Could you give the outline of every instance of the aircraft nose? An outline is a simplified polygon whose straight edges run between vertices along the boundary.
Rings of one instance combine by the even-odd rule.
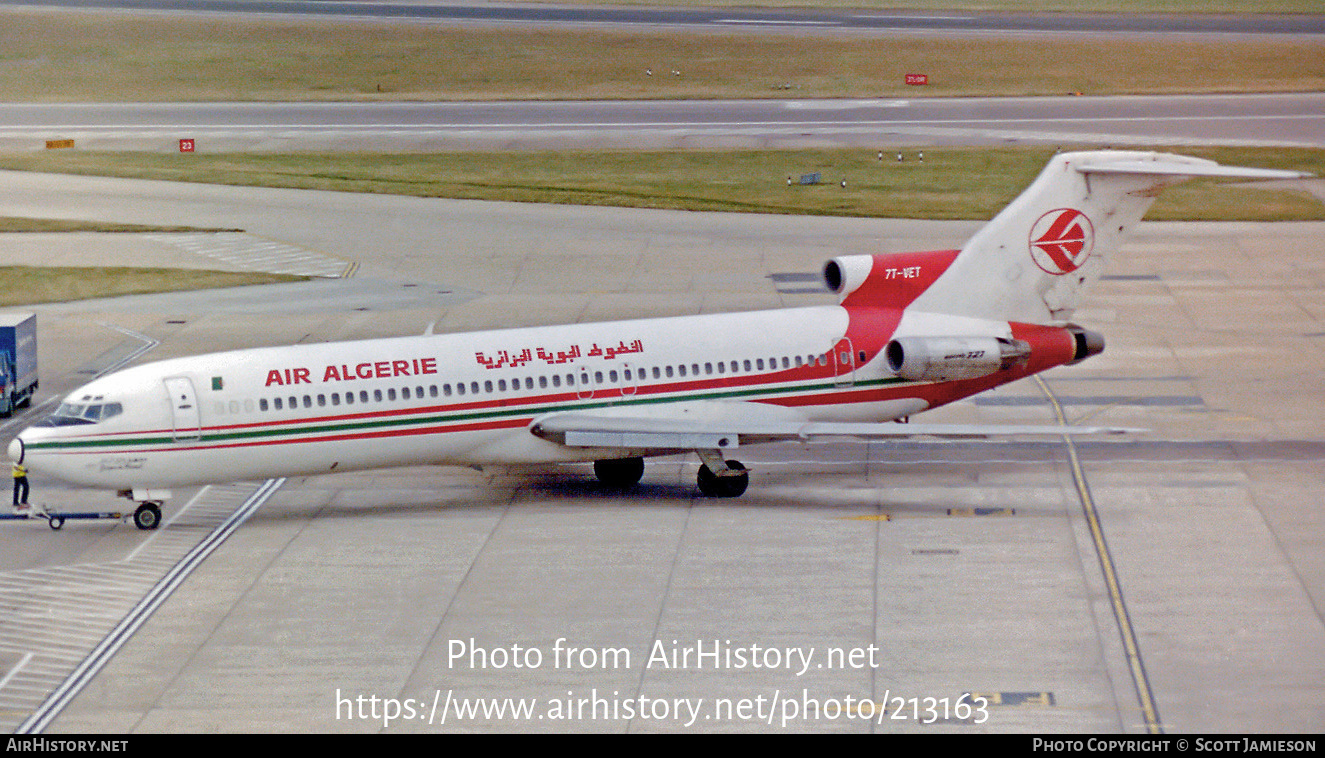
[[[24,458],[25,452],[24,444],[21,439],[16,437],[8,446],[8,456],[13,463],[22,463]]]

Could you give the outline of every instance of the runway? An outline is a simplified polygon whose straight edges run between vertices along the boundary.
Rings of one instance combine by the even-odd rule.
[[[931,413],[933,422],[1054,423],[1054,400],[1070,420],[1150,428],[1136,439],[1062,444],[791,445],[749,449],[751,491],[732,503],[696,498],[690,458],[653,460],[639,489],[624,496],[601,491],[583,466],[540,470],[411,469],[288,480],[177,587],[50,721],[46,732],[309,731],[1210,732],[1320,731],[1325,650],[1320,458],[1325,260],[1320,224],[1144,224],[1077,319],[1108,336],[1106,353],[1081,364]],[[3,173],[0,215],[102,218],[230,229],[356,265],[354,277],[221,293],[137,297],[40,307],[44,397],[68,391],[140,341],[105,324],[157,341],[150,359],[235,347],[464,329],[831,302],[804,284],[826,257],[957,246],[976,223],[779,217],[503,204]],[[164,571],[160,539],[189,531],[211,534],[222,513],[197,509],[244,493],[177,492],[180,519],[151,538],[119,522],[8,525],[0,534],[8,612],[0,627],[0,718],[12,730],[25,718],[15,691],[101,638],[79,629],[115,621],[111,583],[134,590]],[[94,249],[105,263],[216,262],[162,238],[47,235],[41,246],[53,259]],[[36,480],[34,494],[55,506],[113,507],[111,494],[73,492]],[[99,576],[97,610],[77,601],[87,576]]]
[[[883,148],[895,145],[1006,144],[1200,145],[1325,146],[1325,93],[1286,94],[1081,97],[711,101],[424,103],[254,103],[0,104],[0,150],[44,151],[47,139],[73,139],[80,149],[178,152],[180,139],[191,139],[198,152],[343,150],[440,151],[475,149],[633,149],[839,147]]]

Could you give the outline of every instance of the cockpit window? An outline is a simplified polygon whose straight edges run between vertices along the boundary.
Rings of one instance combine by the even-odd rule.
[[[115,402],[110,403],[64,403],[59,406],[52,416],[36,425],[54,427],[87,424],[93,424],[106,420],[123,412],[122,404]]]

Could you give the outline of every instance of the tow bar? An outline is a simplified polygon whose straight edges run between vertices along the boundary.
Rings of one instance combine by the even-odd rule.
[[[74,512],[62,513],[37,511],[32,513],[0,513],[0,521],[14,521],[40,519],[45,519],[52,530],[57,530],[61,529],[66,520],[75,519],[93,520],[98,519],[114,519],[123,520],[129,515],[121,512]]]

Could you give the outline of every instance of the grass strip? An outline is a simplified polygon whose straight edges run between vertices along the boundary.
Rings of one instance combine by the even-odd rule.
[[[1271,35],[1152,36],[1132,35],[891,35],[741,33],[545,28],[493,29],[453,25],[216,16],[204,18],[170,16],[0,10],[0,101],[18,102],[262,101],[756,98],[784,96],[818,98],[1174,93],[1181,92],[1288,92],[1325,90],[1325,40],[1314,37]],[[906,73],[927,73],[928,86],[906,86]]]
[[[101,153],[70,151],[0,156],[0,168],[222,184],[392,194],[446,198],[713,211],[930,219],[989,219],[1022,191],[1043,167],[1054,151],[1046,148],[927,148],[922,163],[914,150],[904,150],[908,160],[898,163],[892,149],[880,161],[876,152],[865,150],[465,153],[419,154],[199,154]],[[1146,218],[1164,220],[1325,220],[1325,205],[1306,192],[1263,189],[1197,181],[1165,191]],[[1213,159],[1223,164],[1304,170],[1325,177],[1325,149],[1203,148],[1168,150]],[[802,187],[800,175],[820,172],[824,183]]]
[[[305,281],[306,277],[261,273],[242,273],[179,269],[116,267],[68,267],[0,266],[0,307],[7,307],[137,294],[144,294],[299,281]]]
[[[0,233],[69,233],[80,232],[103,233],[185,233],[208,232],[237,232],[243,230],[235,229],[221,229],[180,226],[163,226],[81,220],[28,218],[22,217],[0,217]]]

